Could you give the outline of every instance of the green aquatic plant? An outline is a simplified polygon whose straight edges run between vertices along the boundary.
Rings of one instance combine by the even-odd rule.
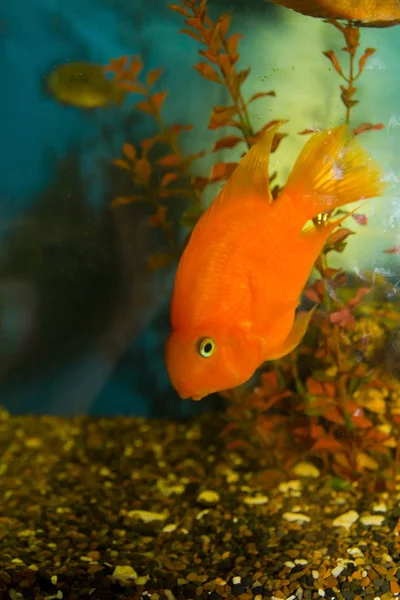
[[[387,285],[383,279],[369,273],[349,284],[345,271],[330,266],[330,255],[343,252],[353,231],[341,225],[330,237],[315,265],[316,277],[304,292],[305,299],[318,305],[304,341],[295,351],[282,359],[268,364],[261,370],[256,387],[245,385],[221,394],[228,400],[226,416],[227,425],[222,434],[230,448],[263,455],[266,483],[289,475],[294,465],[301,459],[312,460],[333,477],[334,485],[366,477],[371,485],[392,485],[398,470],[400,450],[396,440],[400,431],[400,388],[375,358],[399,323],[398,311],[383,296]],[[178,198],[186,202],[179,222],[190,232],[203,212],[202,195],[207,186],[228,180],[238,162],[215,162],[208,175],[193,173],[196,163],[206,152],[186,155],[179,144],[179,135],[192,129],[192,125],[168,124],[161,112],[168,93],[155,88],[162,74],[162,69],[150,70],[144,78],[142,60],[136,56],[113,60],[108,67],[123,89],[142,98],[134,107],[151,118],[158,128],[156,135],[141,142],[139,148],[125,142],[121,156],[113,163],[130,173],[133,194],[113,199],[113,209],[134,202],[147,203],[154,210],[148,225],[157,226],[165,235],[166,251],[150,258],[150,268],[164,267],[179,259],[186,240],[180,241],[178,226],[167,219]],[[240,68],[239,33],[229,34],[231,15],[225,14],[214,20],[208,15],[207,0],[185,0],[180,4],[170,4],[171,10],[183,17],[185,27],[180,30],[200,45],[201,60],[193,68],[213,85],[224,86],[229,96],[229,104],[212,107],[208,127],[212,131],[229,128],[233,131],[217,140],[208,151],[209,156],[221,149],[235,148],[241,144],[248,150],[260,133],[277,121],[270,121],[256,131],[250,118],[249,105],[260,98],[275,98],[274,90],[262,90],[246,99],[242,86],[252,73],[249,68]],[[357,101],[355,85],[374,49],[368,47],[355,66],[360,34],[356,25],[329,22],[344,35],[349,62],[347,74],[333,50],[324,52],[344,82],[341,86],[341,98],[346,110],[345,120],[348,124]],[[364,123],[353,129],[355,135],[382,128],[381,124]],[[363,214],[347,214],[361,226],[367,226],[367,219]],[[321,214],[314,222],[318,228],[332,215]],[[276,134],[273,151],[277,149],[285,134]],[[281,187],[274,185],[273,199],[279,194]],[[382,292],[382,298],[377,298],[377,284]],[[277,176],[272,173],[271,184]]]

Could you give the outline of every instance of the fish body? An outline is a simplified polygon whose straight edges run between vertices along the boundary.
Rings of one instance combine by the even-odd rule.
[[[294,10],[304,15],[320,18],[333,19],[340,19],[357,22],[358,26],[371,27],[388,27],[400,24],[400,0],[268,0],[271,2]]]
[[[344,126],[314,134],[305,145],[279,197],[273,202],[269,187],[268,164],[272,141],[281,122],[262,135],[243,158],[211,206],[204,212],[193,231],[179,263],[175,279],[170,316],[172,331],[165,348],[166,364],[171,383],[181,397],[198,400],[211,393],[230,389],[246,382],[263,362],[284,356],[295,348],[305,334],[311,313],[296,313],[301,293],[311,273],[313,266],[327,239],[343,218],[320,226],[303,228],[309,220],[342,205],[382,194],[384,187],[380,168]]]
[[[85,62],[72,62],[60,66],[51,72],[47,80],[47,85],[50,92],[55,99],[61,103],[85,109],[101,108],[109,106],[113,104],[120,104],[124,99],[127,92],[118,87],[118,83],[107,79],[105,70],[103,66]]]

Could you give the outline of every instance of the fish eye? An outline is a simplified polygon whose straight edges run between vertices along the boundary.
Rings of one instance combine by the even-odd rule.
[[[215,350],[215,343],[213,339],[208,337],[204,337],[206,338],[201,338],[198,343],[198,348],[199,352],[203,357],[207,358],[213,355],[213,354]]]

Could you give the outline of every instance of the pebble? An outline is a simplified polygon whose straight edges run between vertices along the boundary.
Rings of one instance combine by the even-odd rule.
[[[294,474],[300,477],[305,477],[318,478],[320,475],[320,471],[316,466],[311,463],[304,461],[297,463],[293,469]]]
[[[363,552],[357,547],[350,547],[352,548],[348,548],[347,551],[351,556],[355,558],[364,556]]]
[[[197,501],[199,504],[206,505],[216,505],[220,500],[220,496],[218,492],[213,490],[202,490],[197,497]]]
[[[144,522],[147,523],[157,520],[165,520],[167,517],[167,515],[160,513],[143,510],[132,510],[127,513],[128,518],[138,518]]]
[[[302,524],[311,521],[310,517],[306,515],[301,513],[286,512],[282,515],[284,519],[290,522],[296,522],[300,524]]]
[[[332,575],[336,578],[341,574],[344,569],[344,566],[340,565],[339,565],[335,567],[331,570]]]
[[[365,526],[381,526],[385,520],[385,516],[383,515],[365,515],[360,518],[360,522]]]
[[[112,578],[117,581],[118,581],[120,585],[125,586],[123,585],[128,585],[134,581],[138,576],[135,570],[130,566],[116,566],[112,574]]]
[[[171,533],[175,531],[177,527],[178,526],[174,523],[170,523],[170,524],[165,525],[162,530],[163,532],[167,533]]]
[[[354,523],[359,519],[359,513],[354,510],[350,510],[334,519],[333,524],[334,527],[343,527],[349,530]]]
[[[298,493],[301,491],[302,487],[301,481],[299,480],[288,480],[290,481],[285,481],[280,483],[278,486],[278,490],[284,494],[292,493],[292,495],[299,495]]]
[[[246,496],[243,500],[245,504],[250,505],[259,505],[266,504],[269,500],[268,496],[263,496],[259,495],[254,497]]]
[[[372,510],[375,512],[387,512],[388,508],[385,502],[382,502],[375,504],[372,506]]]

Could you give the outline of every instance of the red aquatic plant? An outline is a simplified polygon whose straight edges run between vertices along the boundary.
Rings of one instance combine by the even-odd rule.
[[[349,60],[347,74],[344,66],[340,62],[335,52],[331,50],[326,51],[323,53],[330,61],[333,67],[344,82],[340,85],[341,95],[341,99],[346,109],[346,123],[350,124],[351,110],[359,102],[354,98],[357,91],[355,84],[362,74],[369,58],[376,52],[376,49],[368,47],[361,56],[356,66],[356,56],[360,43],[360,27],[357,26],[350,22],[343,25],[333,18],[326,21],[336,28],[343,36],[345,41],[345,45],[342,50],[348,55]],[[360,133],[372,129],[379,129],[384,127],[380,124],[375,125],[368,123],[360,125],[355,132]]]
[[[287,475],[300,457],[315,461],[334,477],[335,484],[368,476],[377,486],[385,478],[388,486],[397,472],[400,459],[400,447],[395,440],[400,432],[400,388],[376,361],[375,356],[399,322],[398,313],[385,297],[376,299],[376,282],[384,291],[385,281],[367,274],[354,285],[343,270],[330,267],[331,254],[343,252],[353,232],[347,222],[331,235],[315,265],[315,277],[304,292],[306,300],[319,304],[305,339],[299,348],[283,359],[268,364],[261,372],[256,387],[246,386],[221,394],[228,399],[227,424],[222,434],[230,449],[256,455],[267,472],[264,481],[273,481],[282,474]],[[191,125],[169,124],[163,116],[163,107],[168,98],[167,92],[158,88],[163,71],[155,68],[144,76],[142,60],[136,56],[113,60],[108,67],[123,89],[141,98],[134,107],[157,124],[157,133],[136,147],[129,143],[123,145],[122,156],[113,162],[131,174],[132,194],[113,199],[113,209],[134,202],[145,202],[154,208],[148,224],[163,231],[168,245],[166,251],[150,257],[149,264],[152,268],[165,266],[178,259],[184,246],[169,219],[170,208],[177,197],[184,198],[188,204],[180,221],[190,232],[203,211],[202,193],[209,184],[226,181],[238,164],[232,161],[214,163],[208,175],[194,173],[195,163],[206,153],[187,154],[182,151],[180,135],[191,130]],[[250,68],[240,66],[240,33],[230,33],[231,15],[225,13],[215,20],[210,17],[206,0],[183,0],[181,4],[171,4],[170,9],[182,17],[185,25],[180,31],[198,43],[201,59],[193,68],[212,85],[223,86],[229,94],[229,104],[211,108],[208,127],[212,132],[231,127],[231,132],[218,139],[208,151],[210,156],[222,149],[250,148],[259,134],[277,121],[269,121],[256,130],[251,120],[249,106],[261,98],[275,98],[274,90],[262,90],[246,98],[242,85],[251,76]],[[357,104],[355,84],[375,50],[368,47],[356,63],[360,32],[355,25],[329,22],[344,35],[349,62],[346,70],[332,50],[324,53],[344,82],[341,86],[341,98],[346,110],[346,123],[350,121],[352,108]],[[382,128],[381,124],[362,123],[353,129],[355,135]],[[344,212],[339,210],[333,215],[320,214],[314,221],[316,227],[323,227],[327,220]],[[362,226],[367,226],[367,218],[361,214],[347,215]],[[273,151],[277,149],[285,134],[276,134]],[[276,185],[273,190],[274,199],[281,189]],[[400,253],[396,246],[387,253]]]

